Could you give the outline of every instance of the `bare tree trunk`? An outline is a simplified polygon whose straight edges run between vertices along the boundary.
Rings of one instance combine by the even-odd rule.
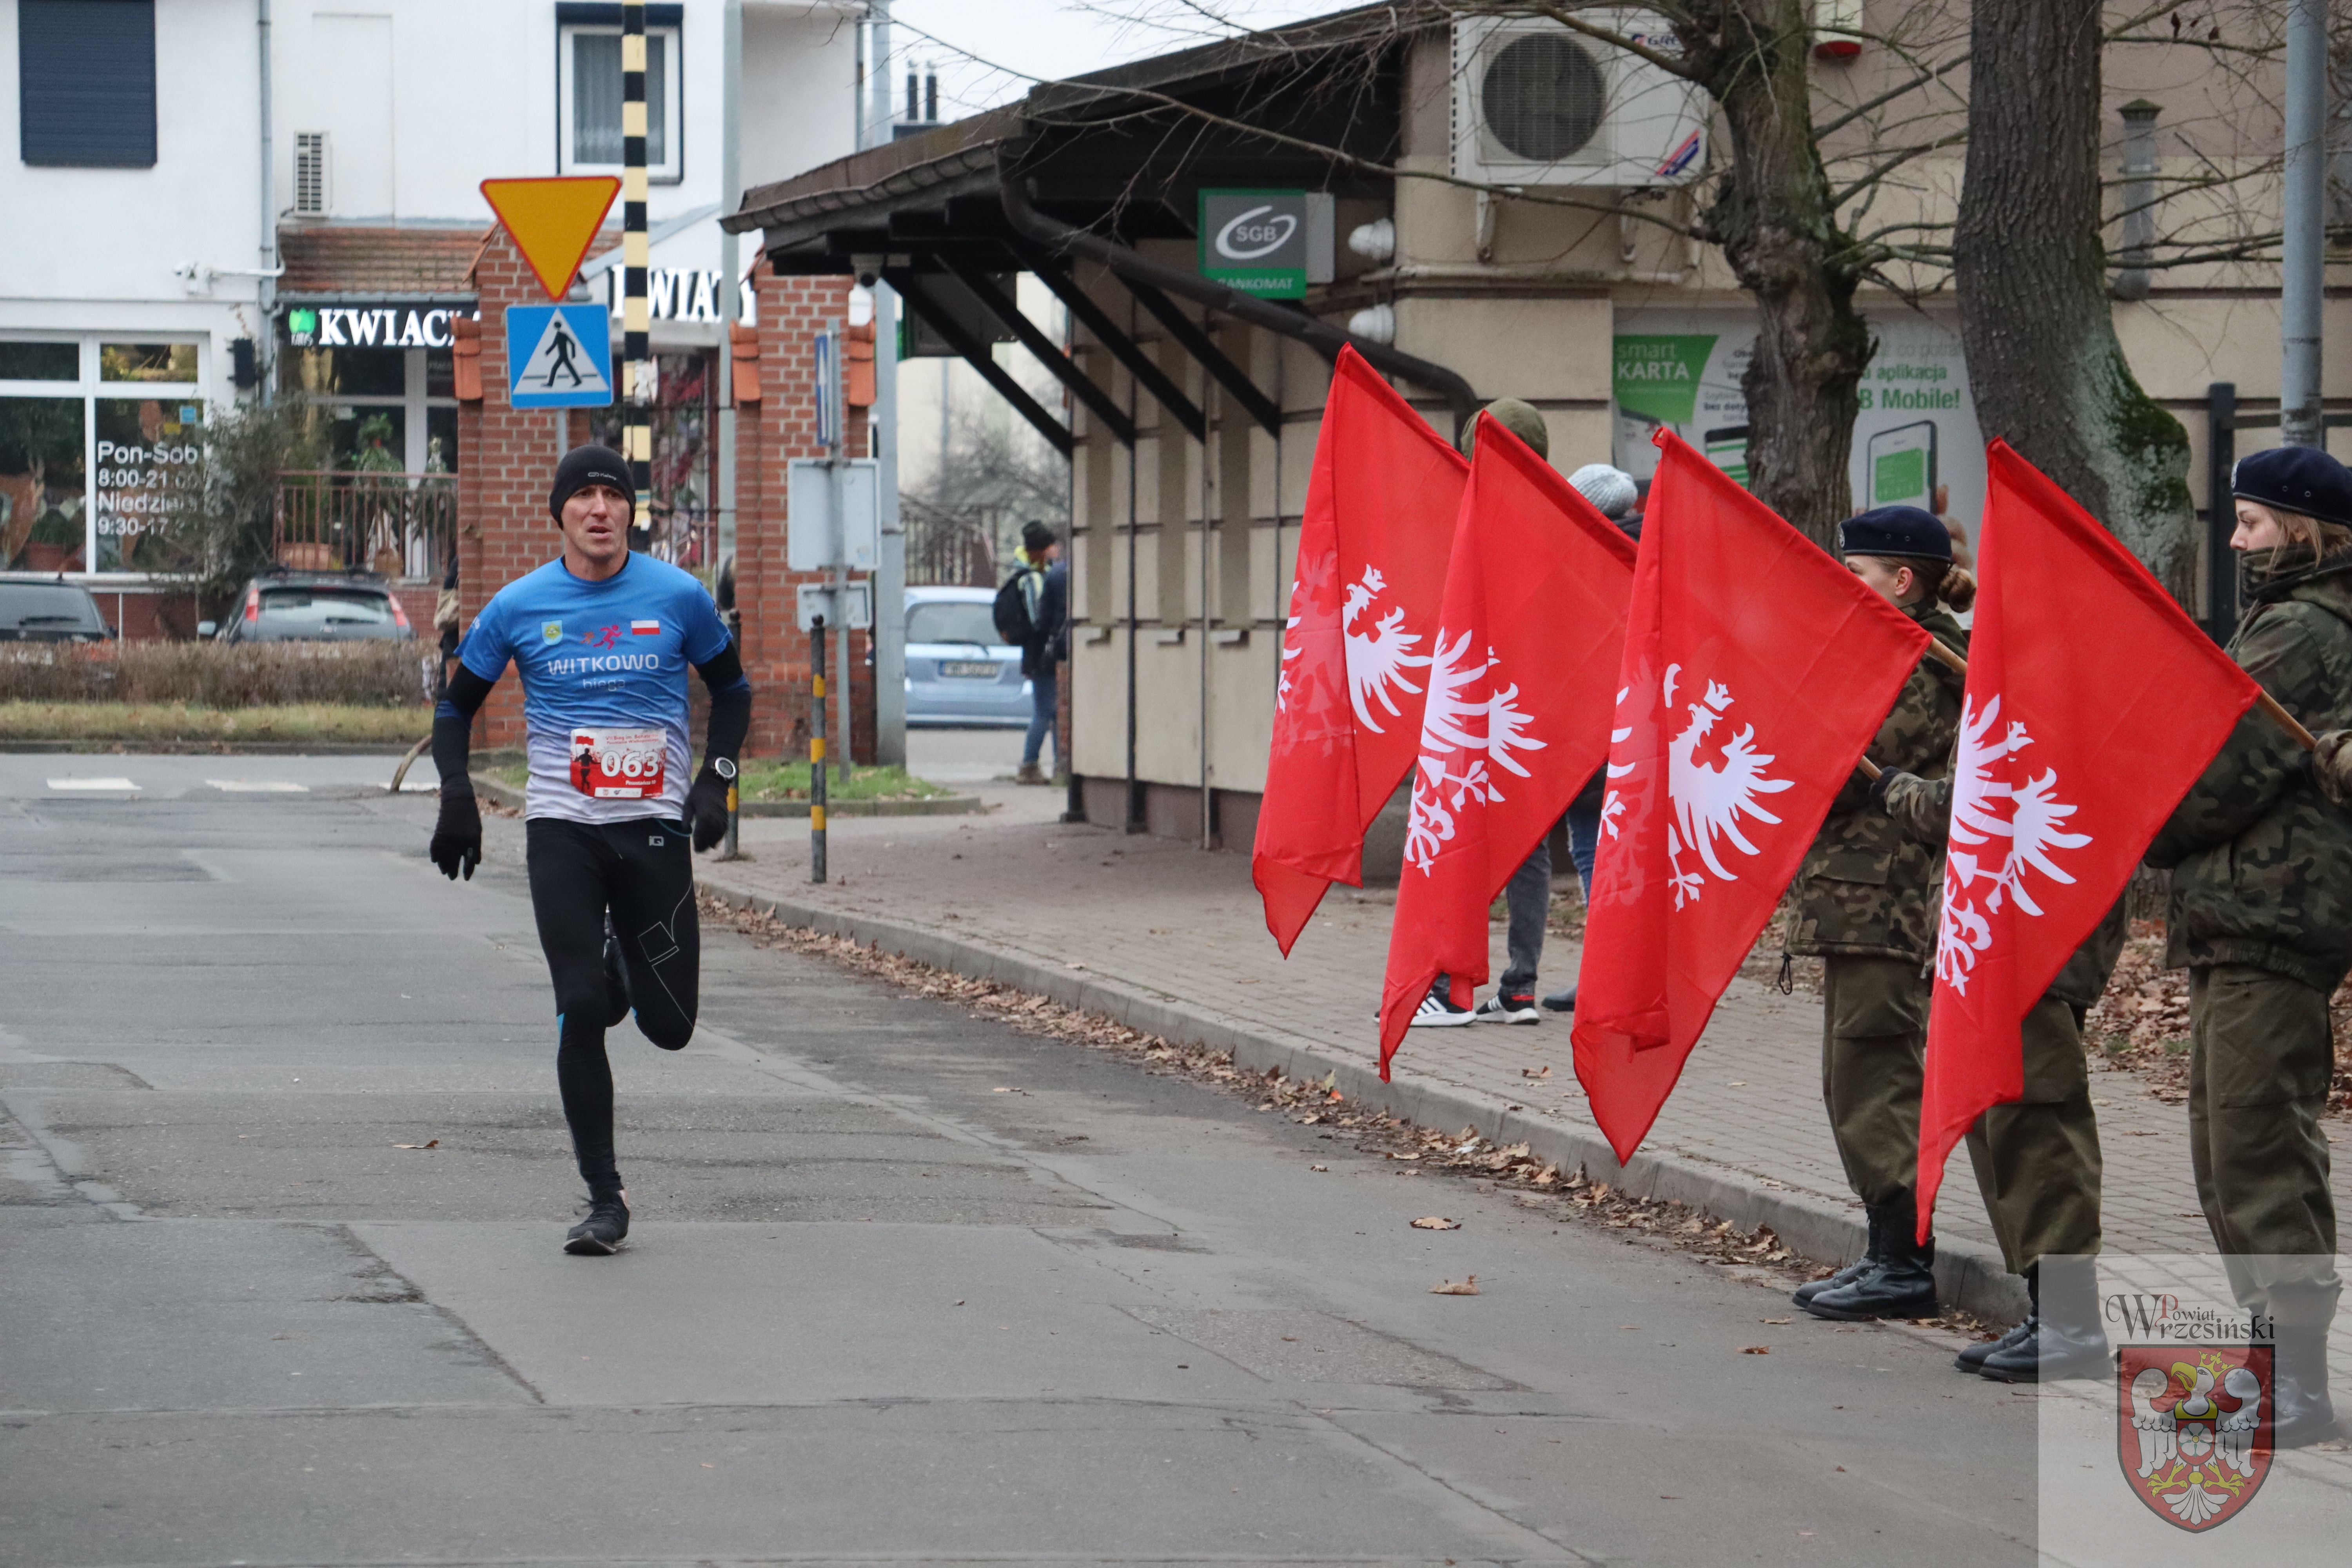
[[[2189,584],[2194,511],[2188,483],[2188,433],[2137,383],[2115,333],[2100,227],[2101,0],[1975,0],[1972,14],[1968,153],[1955,242],[1955,271],[1966,357],[1984,436],[2006,440],[2073,495],[2176,592]]]
[[[1837,226],[1829,181],[1813,139],[1808,70],[1811,42],[1805,0],[1699,0],[1678,27],[1688,62],[1724,115],[1733,153],[1718,196],[1704,218],[1704,235],[1722,246],[1734,273],[1757,301],[1760,329],[1744,385],[1750,424],[1748,459],[1752,491],[1796,527],[1834,553],[1839,522],[1852,511],[1849,465],[1858,384],[1876,345],[1853,301],[1859,275]]]

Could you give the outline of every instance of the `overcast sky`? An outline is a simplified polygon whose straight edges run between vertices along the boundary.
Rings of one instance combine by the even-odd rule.
[[[941,119],[954,120],[1021,96],[1037,80],[1069,77],[1197,45],[1242,26],[1264,26],[1347,8],[1349,0],[894,0],[893,79],[902,83],[908,62],[937,61],[940,77]]]

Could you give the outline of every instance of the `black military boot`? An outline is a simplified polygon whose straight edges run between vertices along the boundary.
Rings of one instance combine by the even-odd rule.
[[[2034,1318],[2031,1315],[1995,1340],[1974,1342],[1962,1348],[1956,1355],[1954,1364],[1956,1370],[1971,1373],[1979,1373],[1989,1358],[2019,1343],[2034,1331]]]
[[[1848,1263],[1829,1276],[1801,1284],[1792,1294],[1792,1302],[1802,1308],[1823,1291],[1853,1283],[1882,1262],[1882,1238],[1878,1210],[1866,1208],[1867,1236],[1865,1251],[1861,1257]]]
[[[2273,1384],[2273,1447],[2278,1450],[2305,1447],[2340,1436],[2328,1389],[2326,1328],[2277,1327]]]
[[[1934,1256],[1932,1238],[1924,1244],[1915,1240],[1916,1211],[1911,1194],[1906,1191],[1895,1200],[1873,1208],[1881,1234],[1882,1261],[1853,1282],[1823,1291],[1802,1304],[1805,1310],[1817,1316],[1843,1321],[1934,1316],[1938,1309],[1932,1269]]]
[[[1987,1379],[2013,1383],[2103,1377],[2113,1368],[2113,1356],[2102,1325],[2096,1321],[2095,1289],[2084,1281],[2074,1282],[2078,1288],[2057,1289],[2045,1306],[2041,1263],[2030,1266],[2025,1275],[2033,1308],[2015,1343],[2005,1343],[1984,1359],[1978,1370]]]

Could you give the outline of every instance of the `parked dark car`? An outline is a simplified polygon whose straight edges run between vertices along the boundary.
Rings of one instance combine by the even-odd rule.
[[[100,642],[114,637],[114,630],[103,620],[95,599],[87,589],[56,575],[0,574],[0,641]]]
[[[383,577],[368,573],[309,573],[277,570],[249,582],[235,616],[216,630],[219,640],[236,642],[408,639],[415,635],[401,604]]]

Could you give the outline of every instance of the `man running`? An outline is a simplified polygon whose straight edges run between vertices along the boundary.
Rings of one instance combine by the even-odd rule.
[[[634,1009],[640,1032],[662,1049],[682,1049],[695,1030],[698,991],[698,935],[688,848],[710,849],[724,834],[728,788],[749,723],[752,698],[738,653],[708,592],[687,572],[627,550],[632,491],[626,460],[607,447],[573,448],[558,465],[549,501],[562,535],[562,555],[500,589],[468,630],[434,723],[433,751],[442,781],[440,811],[428,855],[449,879],[470,878],[481,854],[481,823],[467,769],[472,719],[510,660],[520,670],[525,700],[530,777],[526,795],[528,870],[535,917],[557,997],[559,1086],[591,1212],[567,1234],[566,1251],[609,1256],[626,1237],[630,1215],[614,1152],[613,1086],[604,1037]],[[702,770],[688,789],[688,664],[709,688],[711,703]]]

